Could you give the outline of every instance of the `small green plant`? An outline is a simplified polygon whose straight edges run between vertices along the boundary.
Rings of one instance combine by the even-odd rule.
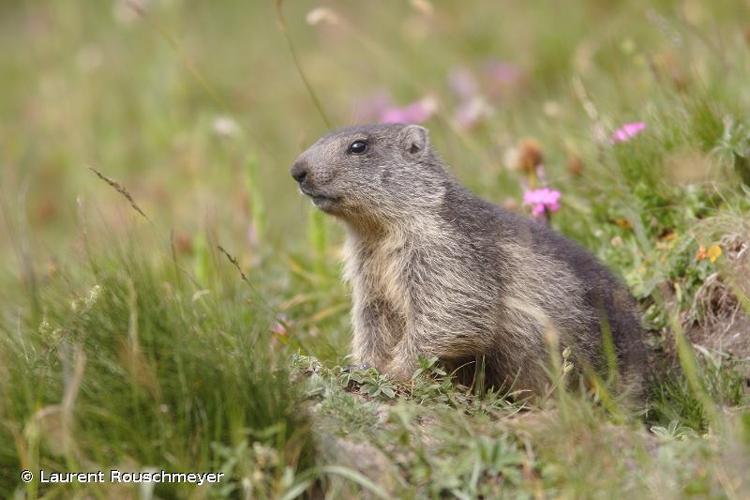
[[[357,369],[356,367],[352,369],[342,371],[340,378],[343,387],[352,388],[358,387],[364,393],[373,398],[384,398],[391,399],[396,398],[397,388],[388,377],[380,373],[374,368]]]
[[[745,185],[750,187],[750,128],[743,123],[738,121],[733,116],[727,116],[724,120],[724,129],[720,140],[713,151],[728,164],[732,167]]]

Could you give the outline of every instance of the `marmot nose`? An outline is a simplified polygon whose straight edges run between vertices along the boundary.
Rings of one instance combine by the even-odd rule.
[[[302,183],[308,175],[309,170],[306,162],[300,161],[296,161],[293,165],[290,171],[292,176],[298,183]]]

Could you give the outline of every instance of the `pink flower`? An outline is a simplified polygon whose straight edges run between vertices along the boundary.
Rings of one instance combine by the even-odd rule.
[[[486,62],[483,71],[487,94],[493,99],[505,99],[511,94],[520,89],[525,80],[523,71],[520,67],[512,63],[494,60]]]
[[[466,101],[471,99],[478,95],[479,85],[473,73],[467,68],[462,66],[454,69],[448,74],[448,84],[453,93],[462,100]]]
[[[393,107],[392,99],[390,95],[386,90],[380,89],[369,95],[354,102],[354,121],[358,123],[370,123],[379,120],[383,113],[388,109]]]
[[[516,84],[523,74],[520,67],[512,63],[500,61],[489,61],[485,66],[485,72],[489,79],[495,83],[502,84]]]
[[[276,320],[271,327],[271,331],[274,336],[287,336],[288,334],[287,327],[288,319],[285,315],[281,314],[276,317]]]
[[[454,115],[454,120],[458,128],[464,130],[469,130],[475,127],[492,114],[492,109],[482,97],[478,97],[462,102],[457,108]]]
[[[618,143],[627,142],[645,130],[646,126],[645,122],[634,122],[630,123],[626,123],[616,130],[614,132],[611,137],[611,143]]]
[[[560,209],[560,202],[561,194],[559,191],[547,188],[542,188],[538,189],[524,191],[523,202],[524,205],[528,205],[532,207],[532,215],[535,217],[543,217],[547,212],[554,213]]]
[[[437,101],[434,97],[428,96],[418,101],[414,102],[403,107],[390,107],[384,110],[380,117],[380,123],[423,123],[433,116],[437,109]]]

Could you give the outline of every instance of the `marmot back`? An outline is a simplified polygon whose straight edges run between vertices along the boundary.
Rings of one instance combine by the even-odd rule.
[[[373,125],[341,129],[323,137],[299,156],[290,170],[300,189],[320,209],[342,220],[347,228],[345,275],[353,290],[353,357],[360,363],[371,365],[398,379],[408,379],[417,367],[418,356],[437,357],[449,368],[483,366],[486,381],[493,386],[542,392],[549,382],[546,369],[551,335],[561,349],[571,348],[575,366],[606,370],[605,341],[611,337],[622,381],[638,387],[645,362],[643,335],[634,301],[615,277],[586,250],[543,225],[502,209],[473,195],[448,173],[430,145],[426,129],[415,125]]]

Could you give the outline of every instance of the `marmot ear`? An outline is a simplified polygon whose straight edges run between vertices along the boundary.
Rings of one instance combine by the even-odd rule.
[[[405,157],[416,159],[421,158],[427,151],[429,143],[429,135],[427,129],[418,125],[407,125],[401,130],[400,137],[400,143],[402,151]]]

